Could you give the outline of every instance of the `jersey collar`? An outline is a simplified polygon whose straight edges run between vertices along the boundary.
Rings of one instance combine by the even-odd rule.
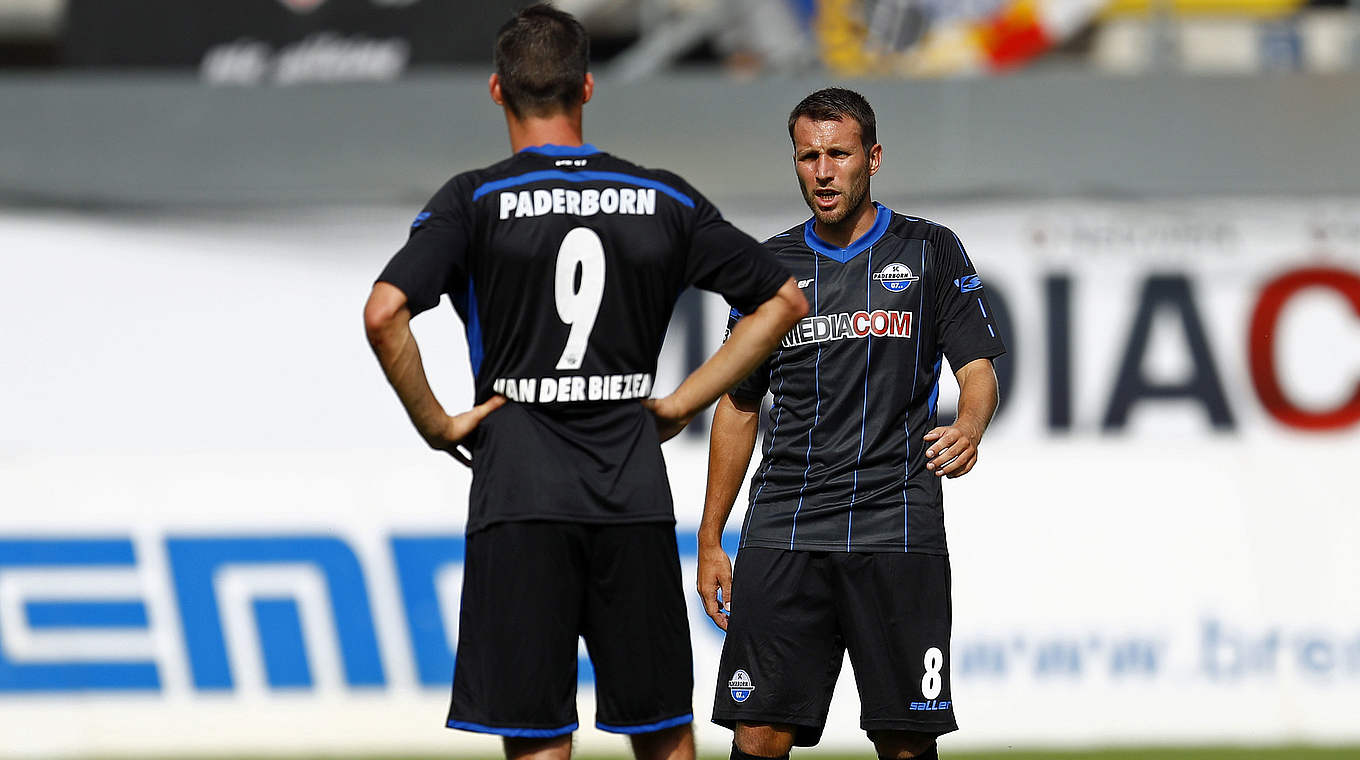
[[[840,248],[826,242],[816,235],[814,227],[815,217],[808,219],[804,226],[804,242],[815,251],[841,263],[847,262],[877,242],[886,231],[891,220],[892,211],[878,202],[874,202],[877,212],[874,224],[869,231],[854,241],[847,248]]]
[[[521,149],[519,153],[533,153],[556,157],[571,157],[592,155],[601,152],[598,148],[591,144],[584,144],[580,146],[567,146],[548,143],[540,145],[529,146]]]

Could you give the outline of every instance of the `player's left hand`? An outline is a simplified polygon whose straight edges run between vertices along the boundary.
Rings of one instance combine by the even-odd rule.
[[[928,432],[922,439],[929,445],[926,453],[927,461],[926,468],[939,477],[957,478],[969,472],[977,462],[978,454],[977,445],[981,437],[980,432],[964,422],[956,421],[953,425],[937,427]]]
[[[661,398],[648,398],[642,402],[645,408],[653,414],[660,442],[664,442],[678,435],[687,425],[694,415],[686,413],[677,409],[678,405],[674,395]]]

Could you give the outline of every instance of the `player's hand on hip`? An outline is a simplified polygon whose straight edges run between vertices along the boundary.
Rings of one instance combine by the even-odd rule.
[[[731,592],[732,586],[732,562],[720,545],[707,545],[701,544],[698,553],[697,590],[702,599],[706,613],[720,629],[726,631],[728,626],[728,617],[732,602]]]
[[[687,425],[693,416],[677,408],[680,406],[673,395],[658,399],[650,398],[643,401],[643,405],[653,414],[660,442],[664,442],[678,435]]]
[[[957,422],[953,425],[937,427],[927,433],[922,439],[929,445],[926,452],[927,463],[925,467],[939,477],[957,478],[967,473],[976,465],[978,457],[977,445],[981,437],[980,432],[965,424]]]
[[[445,417],[438,429],[425,436],[427,442],[433,448],[447,452],[466,464],[470,463],[466,456],[456,447],[474,431],[488,415],[505,404],[507,400],[504,396],[494,395],[486,401],[460,414]]]

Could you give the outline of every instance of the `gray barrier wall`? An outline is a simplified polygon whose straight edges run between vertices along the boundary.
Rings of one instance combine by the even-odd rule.
[[[418,74],[398,83],[245,89],[204,87],[188,76],[7,76],[0,79],[0,202],[95,205],[419,203],[450,175],[509,153],[500,114],[487,98],[484,71]],[[1038,73],[1002,78],[954,81],[866,81],[855,83],[875,104],[888,164],[876,181],[876,192],[899,197],[1352,193],[1360,189],[1360,74],[1229,78],[1147,77],[1125,79]],[[630,85],[601,81],[587,112],[587,138],[611,152],[678,171],[711,197],[755,203],[792,191],[784,118],[791,105],[824,80],[733,81],[710,75],[677,75]]]

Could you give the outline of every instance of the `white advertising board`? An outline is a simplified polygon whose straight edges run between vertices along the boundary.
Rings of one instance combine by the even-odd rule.
[[[0,213],[0,247],[8,292],[0,307],[0,505],[0,756],[407,752],[495,754],[495,740],[442,729],[456,626],[468,474],[457,464],[420,446],[369,354],[358,316],[370,282],[400,238],[404,214],[385,209],[195,219]],[[1342,199],[962,204],[908,209],[951,225],[963,238],[1004,318],[1011,352],[1001,369],[1005,399],[974,472],[945,486],[954,579],[953,690],[962,729],[945,746],[1031,746],[1195,742],[1360,742],[1360,478],[1360,200]],[[414,322],[437,391],[450,408],[465,404],[471,387],[461,327],[447,306]],[[706,456],[703,432],[666,445],[687,587],[690,583]],[[730,735],[709,723],[721,636],[691,597],[700,750],[723,753]],[[711,298],[676,320],[658,378],[660,391],[678,382],[690,347],[711,350],[722,335],[725,306]],[[844,668],[823,746],[866,748],[849,664]],[[623,739],[594,730],[588,662],[582,658],[581,748],[624,752]],[[799,219],[791,206],[788,219],[732,216],[755,233],[773,233]]]

